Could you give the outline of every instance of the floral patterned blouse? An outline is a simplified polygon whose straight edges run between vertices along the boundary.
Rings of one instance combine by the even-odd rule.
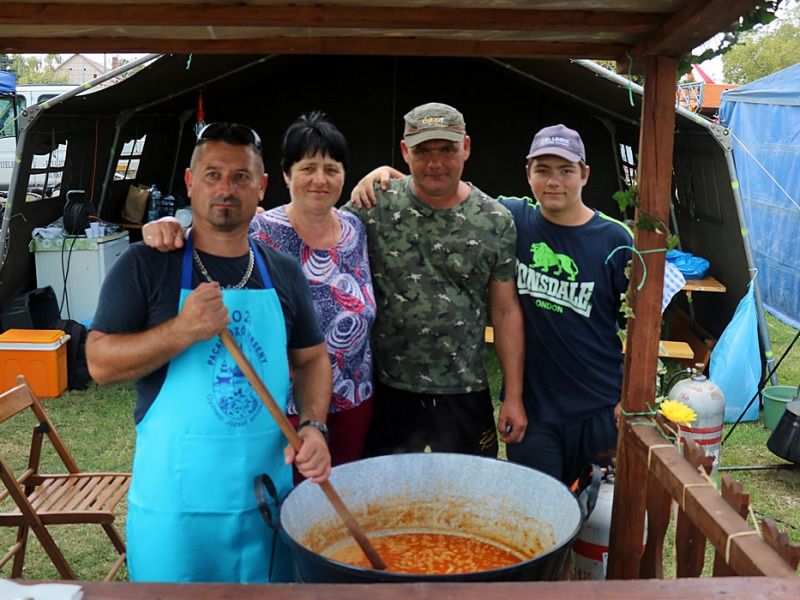
[[[250,235],[281,251],[298,259],[309,283],[315,308],[325,339],[332,366],[333,378],[333,394],[330,407],[331,413],[344,411],[355,407],[373,395],[373,358],[369,335],[376,313],[374,295],[367,250],[366,233],[360,220],[352,214],[333,209],[341,227],[342,236],[334,248],[318,249],[308,246],[293,229],[283,205],[255,216],[250,227]],[[298,414],[294,402],[291,397],[286,411],[290,414]]]

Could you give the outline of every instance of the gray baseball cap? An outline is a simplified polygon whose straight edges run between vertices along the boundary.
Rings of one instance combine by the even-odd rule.
[[[404,116],[405,123],[404,138],[408,147],[412,147],[424,141],[435,139],[441,139],[459,142],[463,140],[466,134],[466,128],[464,118],[461,112],[449,105],[438,103],[429,103],[416,107]]]
[[[580,136],[576,131],[561,124],[553,126],[545,127],[535,134],[528,154],[526,158],[529,159],[545,155],[555,155],[574,163],[586,162],[586,155],[584,145]]]

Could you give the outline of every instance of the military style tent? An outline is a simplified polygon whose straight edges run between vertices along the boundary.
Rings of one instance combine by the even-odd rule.
[[[800,330],[800,247],[797,243],[800,220],[800,65],[796,65],[723,94],[720,115],[733,140],[733,151],[746,224],[751,236],[751,246],[765,305],[780,320]]]
[[[371,168],[383,163],[405,168],[399,150],[403,113],[419,103],[435,100],[452,104],[463,110],[473,144],[464,177],[492,195],[530,194],[524,174],[525,158],[533,133],[547,124],[563,123],[582,132],[592,170],[585,196],[588,203],[617,218],[633,217],[632,211],[622,214],[611,196],[635,177],[640,130],[641,89],[589,62],[522,59],[317,56],[168,55],[110,88],[74,97],[41,112],[30,129],[30,142],[40,150],[62,142],[68,144],[60,196],[23,204],[19,210],[25,217],[12,220],[10,259],[0,282],[0,298],[35,288],[33,258],[27,248],[31,229],[45,225],[60,216],[66,190],[86,190],[104,219],[117,223],[131,183],[156,184],[163,192],[185,197],[182,172],[189,161],[201,93],[206,121],[233,120],[251,125],[261,133],[270,180],[265,203],[269,207],[289,201],[278,164],[281,133],[302,111],[323,110],[342,128],[351,145],[351,165],[347,175],[346,190]],[[674,153],[673,226],[680,234],[683,249],[709,259],[710,273],[727,286],[727,294],[694,294],[693,308],[698,321],[716,337],[723,331],[749,281],[746,258],[724,153],[705,121],[680,109],[677,116]],[[114,179],[116,163],[124,143],[147,136],[135,181]]]

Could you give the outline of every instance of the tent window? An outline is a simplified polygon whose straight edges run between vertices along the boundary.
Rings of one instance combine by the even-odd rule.
[[[619,148],[621,161],[621,165],[624,183],[629,187],[635,184],[637,180],[637,170],[636,157],[631,146],[624,144],[619,144]]]
[[[723,224],[722,207],[722,200],[720,190],[723,186],[730,186],[727,169],[719,170],[711,152],[707,151],[691,149],[685,149],[675,156],[675,201],[685,209],[694,219],[718,225]]]
[[[146,135],[140,138],[126,143],[123,147],[116,166],[115,175],[115,180],[131,180],[136,178],[139,164],[146,139]]]
[[[44,154],[34,154],[28,182],[28,202],[51,196],[60,188],[67,148],[67,143],[55,144],[55,139],[52,139],[50,145],[51,151]]]

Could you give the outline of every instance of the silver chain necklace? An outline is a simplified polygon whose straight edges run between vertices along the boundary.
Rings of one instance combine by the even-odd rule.
[[[248,281],[250,279],[254,265],[254,253],[251,246],[249,249],[249,263],[243,278],[240,282],[233,286],[223,286],[223,289],[230,289],[235,290],[242,289]],[[193,257],[201,273],[209,283],[213,283],[214,281],[210,276],[201,260],[196,248],[193,248]]]

